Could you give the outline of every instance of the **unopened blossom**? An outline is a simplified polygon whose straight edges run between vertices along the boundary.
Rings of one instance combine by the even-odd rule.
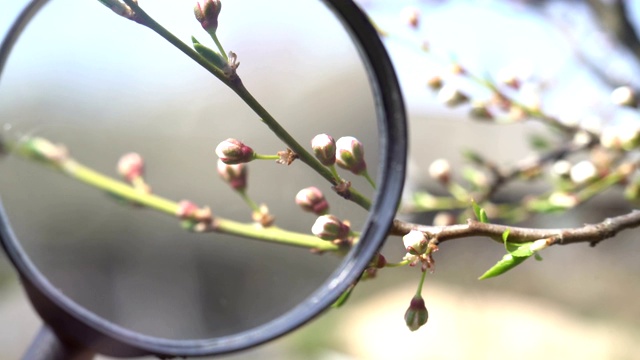
[[[312,212],[318,215],[323,215],[327,213],[329,209],[329,205],[324,195],[318,188],[314,187],[309,187],[299,191],[295,198],[296,203],[304,210],[308,212]]]
[[[130,182],[142,176],[144,171],[144,161],[142,157],[137,153],[132,152],[124,155],[120,158],[117,164],[117,169],[119,174],[125,179]]]
[[[366,170],[366,163],[364,157],[364,151],[362,143],[355,138],[350,136],[342,137],[336,142],[336,161],[337,165],[357,175],[363,174]]]
[[[629,86],[622,86],[617,88],[612,91],[610,96],[612,103],[621,106],[632,106],[630,107],[636,106],[638,101],[635,90]]]
[[[319,134],[314,137],[311,142],[312,149],[315,156],[323,165],[328,166],[333,165],[336,160],[336,144],[334,139],[330,135],[324,134]]]
[[[350,233],[350,229],[349,225],[341,221],[333,215],[324,215],[317,218],[312,228],[312,233],[316,236],[324,240],[346,240]]]
[[[196,18],[203,28],[209,33],[215,33],[218,27],[218,17],[221,11],[221,4],[220,0],[198,0],[194,8],[194,14]]]
[[[441,183],[445,184],[450,181],[451,171],[451,167],[449,162],[445,159],[437,159],[430,164],[428,171],[430,176],[435,180]]]
[[[227,164],[236,164],[245,163],[250,161],[254,159],[254,152],[252,148],[246,145],[237,139],[230,138],[218,144],[215,151],[217,156],[219,157],[221,161]]]
[[[217,169],[218,173],[223,180],[231,186],[234,190],[239,191],[244,191],[247,186],[247,165],[243,163],[239,164],[225,164],[222,160],[218,160]]]
[[[411,331],[415,331],[428,322],[428,311],[425,305],[424,300],[420,294],[416,294],[412,299],[404,317],[405,323]]]

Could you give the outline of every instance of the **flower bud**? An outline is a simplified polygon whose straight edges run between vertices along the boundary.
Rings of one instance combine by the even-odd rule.
[[[628,86],[622,86],[613,90],[610,96],[612,102],[617,105],[622,106],[628,106],[632,107],[636,106],[638,102],[634,89]]]
[[[229,165],[225,163],[221,160],[218,160],[217,170],[221,178],[231,186],[234,190],[239,191],[244,191],[247,186],[247,167],[245,163]]]
[[[215,33],[218,27],[218,17],[220,13],[221,9],[221,4],[220,0],[198,0],[194,8],[194,14],[196,18],[201,24],[204,29],[209,33]]]
[[[209,222],[213,219],[210,207],[200,208],[194,203],[187,200],[183,200],[178,203],[178,208],[175,215],[182,219],[192,219],[201,222]]]
[[[437,75],[434,75],[427,80],[427,86],[433,90],[440,90],[443,86],[443,81],[441,77]]]
[[[411,230],[409,233],[403,236],[403,243],[408,253],[412,255],[420,255],[425,253],[428,247],[428,243],[426,238],[423,232],[416,230]]]
[[[405,7],[401,12],[402,17],[405,23],[411,27],[411,28],[416,29],[418,28],[420,21],[420,10],[416,8],[412,7]]]
[[[348,236],[350,232],[350,227],[346,224],[341,221],[336,217],[332,215],[324,215],[319,217],[318,217],[316,221],[312,227],[312,233],[316,236],[324,240],[345,240]]]
[[[122,156],[119,160],[117,164],[117,169],[119,174],[128,181],[131,182],[135,179],[141,177],[144,171],[144,162],[142,157],[137,153],[129,153]]]
[[[315,136],[312,140],[311,145],[315,156],[323,165],[328,166],[333,165],[336,160],[336,144],[334,139],[330,136],[326,134],[320,134]]]
[[[415,331],[428,322],[428,312],[425,305],[423,298],[418,294],[413,297],[407,310],[404,317],[407,326],[411,331]]]
[[[489,110],[486,103],[482,102],[474,102],[472,105],[470,112],[470,116],[473,118],[481,120],[489,120],[493,119],[493,116]]]
[[[350,171],[356,175],[359,175],[366,171],[366,165],[364,157],[364,151],[362,143],[355,138],[350,136],[345,137],[341,137],[336,143],[337,152],[336,157],[336,162],[338,166]]]
[[[570,171],[570,178],[574,183],[578,184],[582,184],[587,182],[593,179],[597,176],[597,170],[593,163],[587,160],[584,160],[579,162],[573,166]]]
[[[437,159],[430,164],[428,171],[430,176],[435,180],[441,183],[446,184],[450,181],[451,171],[451,167],[449,163],[446,159]]]
[[[442,103],[450,107],[454,107],[462,104],[468,102],[469,99],[467,95],[466,95],[460,91],[454,86],[446,85],[440,89],[437,95],[437,100]]]
[[[254,159],[254,152],[252,148],[246,145],[240,141],[232,138],[227,139],[218,144],[215,151],[217,155],[221,161],[227,164],[236,164],[245,163],[250,161]]]
[[[329,209],[329,205],[322,192],[318,188],[314,187],[309,187],[299,191],[295,198],[296,203],[305,211],[314,213],[317,215],[323,215],[327,213]]]

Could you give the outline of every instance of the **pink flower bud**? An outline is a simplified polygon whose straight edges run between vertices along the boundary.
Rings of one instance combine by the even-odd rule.
[[[194,203],[190,201],[184,200],[183,200],[179,202],[178,206],[179,206],[176,212],[176,216],[177,216],[182,219],[187,219],[192,218],[196,214],[199,209],[199,207]]]
[[[425,303],[423,299],[420,295],[415,295],[412,299],[404,317],[406,325],[411,331],[415,331],[428,322],[428,312],[426,308]]]
[[[236,164],[232,165],[226,164],[221,160],[219,159],[217,167],[218,172],[221,178],[231,186],[234,190],[239,191],[244,191],[247,186],[247,167],[245,163],[240,164]]]
[[[201,24],[206,31],[210,33],[215,33],[218,27],[218,17],[220,13],[221,9],[221,4],[220,0],[198,0],[194,8],[194,14],[196,18]]]
[[[313,138],[311,143],[314,154],[317,159],[325,166],[329,166],[334,164],[336,160],[336,147],[335,140],[330,136],[326,134],[319,134]]]
[[[220,160],[227,164],[236,164],[245,163],[253,160],[254,156],[254,152],[252,148],[246,145],[240,141],[232,138],[227,139],[218,144],[215,151]]]
[[[336,161],[337,165],[357,175],[362,174],[366,169],[366,165],[364,157],[364,152],[363,145],[354,137],[346,136],[348,137],[341,137],[336,143],[337,152],[336,155]]]
[[[318,215],[323,215],[327,213],[329,209],[329,205],[322,192],[318,188],[314,187],[309,187],[299,191],[295,198],[296,203],[304,210],[308,212],[312,212]]]
[[[122,156],[119,160],[117,166],[118,173],[129,182],[132,182],[133,180],[142,176],[144,171],[144,162],[142,157],[137,153],[129,153]]]
[[[346,224],[341,221],[336,217],[332,215],[324,215],[319,217],[318,217],[312,228],[312,233],[316,236],[324,240],[346,240],[350,232],[350,227]]]

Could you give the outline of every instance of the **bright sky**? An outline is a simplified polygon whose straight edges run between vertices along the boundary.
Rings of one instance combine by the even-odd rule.
[[[599,88],[596,81],[582,72],[571,56],[569,44],[558,30],[543,18],[519,6],[507,5],[501,1],[450,1],[446,2],[407,0],[361,0],[360,2],[381,27],[393,34],[386,42],[397,69],[410,112],[418,114],[428,111],[444,110],[439,105],[434,108],[435,96],[425,89],[425,80],[443,63],[416,50],[426,38],[437,57],[444,58],[454,56],[462,61],[466,66],[480,74],[494,74],[503,67],[515,67],[539,79],[552,80],[562,77],[562,82],[553,84],[558,94],[568,93],[574,96],[553,97],[546,102],[550,109],[565,112],[567,116],[581,118],[602,105],[602,101],[607,99],[607,92]],[[261,33],[274,34],[265,41],[251,41],[252,46],[267,46],[288,41],[304,41],[302,34],[280,27],[282,17],[268,15],[283,9],[304,19],[305,24],[323,29],[324,36],[316,38],[309,46],[315,49],[319,60],[337,63],[333,38],[338,35],[331,29],[339,29],[335,23],[327,25],[326,18],[316,16],[321,9],[321,2],[311,0],[305,1],[273,0],[252,2],[249,8],[240,8],[238,2],[223,9],[220,22],[227,34],[235,34],[238,38],[225,38],[225,32],[220,32],[224,42],[239,42],[255,36],[257,19],[275,19],[268,29],[256,29]],[[56,42],[40,45],[51,47],[51,55],[54,59],[56,52],[77,51],[79,64],[83,55],[97,51],[107,53],[113,51],[113,41],[100,41],[104,32],[108,33],[115,24],[114,16],[95,1],[53,0],[45,10],[46,18],[37,22],[41,27],[76,32],[72,21],[59,21],[72,14],[67,10],[73,5],[73,14],[86,13],[91,15],[95,25],[94,29],[83,29],[85,41],[82,45],[82,51],[78,51],[77,44],[65,48]],[[161,21],[170,23],[172,29],[180,29],[177,34],[187,42],[191,34],[199,34],[201,40],[206,38],[191,14],[192,8],[181,1],[164,0],[148,1],[142,0],[141,4]],[[4,31],[25,1],[1,0],[0,31]],[[419,31],[410,30],[403,22],[402,10],[407,7],[416,7],[422,11],[421,27]],[[26,56],[20,62],[28,70],[29,60]],[[636,121],[635,117],[623,112],[621,116]],[[132,26],[122,21],[123,26]],[[160,53],[159,61],[165,57]]]

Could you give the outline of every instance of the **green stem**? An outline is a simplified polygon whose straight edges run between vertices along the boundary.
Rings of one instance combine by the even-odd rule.
[[[258,160],[279,160],[281,156],[277,155],[267,155],[255,153],[253,159]]]
[[[365,170],[362,175],[367,180],[374,190],[376,189],[376,185],[374,181],[370,176],[368,172],[368,171]]]
[[[94,187],[128,200],[175,217],[179,209],[179,204],[171,200],[152,194],[141,192],[127,184],[104,175],[92,169],[87,167],[72,159],[67,159],[53,167],[64,172],[69,176]],[[215,217],[213,227],[216,232],[236,235],[252,239],[325,251],[337,251],[341,250],[339,246],[310,235],[285,230],[275,227],[264,228],[256,227],[254,223],[248,224],[242,223],[218,217]]]
[[[260,208],[259,207],[249,196],[246,191],[247,190],[240,190],[242,191],[237,191],[243,199],[249,206],[254,212],[260,212]]]
[[[219,40],[215,32],[212,35],[210,32],[211,37],[219,50],[224,59],[228,62],[228,57]]]
[[[386,267],[392,268],[405,266],[409,264],[411,262],[408,260],[403,260],[403,261],[396,263],[389,263],[385,264],[385,268]]]
[[[299,156],[300,160],[309,166],[333,185],[337,185],[339,179],[334,178],[333,174],[291,136],[270,114],[253,96],[244,86],[237,76],[227,77],[223,71],[219,69],[159,24],[145,12],[132,0],[122,0],[135,12],[135,21],[151,29],[192,59],[212,74],[236,93],[261,119],[272,131],[279,138],[293,151]],[[349,200],[355,202],[366,210],[370,210],[371,202],[369,199],[358,192],[355,188],[351,188]]]
[[[426,275],[427,271],[422,271],[421,279],[418,286],[416,293],[416,296],[421,296],[421,294],[422,290]]]

